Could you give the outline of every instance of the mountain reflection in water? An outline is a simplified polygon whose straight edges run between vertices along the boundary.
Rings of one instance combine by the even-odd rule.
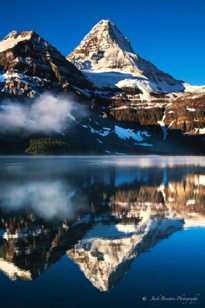
[[[141,254],[172,234],[182,229],[205,225],[205,162],[203,158],[165,158],[158,157],[120,158],[108,157],[100,158],[88,157],[68,158],[1,158],[0,203],[0,271],[11,279],[32,280],[44,274],[48,268],[60,260],[62,256],[66,256],[75,263],[94,287],[101,291],[107,291],[117,284],[125,273],[129,270],[131,262]]]

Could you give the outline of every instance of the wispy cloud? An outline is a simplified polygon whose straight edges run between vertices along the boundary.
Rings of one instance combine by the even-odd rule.
[[[0,107],[0,127],[1,131],[14,131],[20,129],[24,130],[28,132],[39,132],[44,133],[61,132],[74,122],[74,118],[72,112],[74,111],[76,104],[73,97],[57,96],[48,93],[40,96],[41,97],[36,98],[34,102],[26,101],[22,103],[7,101],[2,103]],[[82,114],[82,107],[78,106],[80,110],[79,115]]]

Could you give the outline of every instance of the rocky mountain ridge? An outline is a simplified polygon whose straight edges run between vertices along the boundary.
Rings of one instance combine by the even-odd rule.
[[[71,89],[76,90],[80,87],[89,89],[91,85],[76,68],[73,64],[67,61],[63,55],[61,55],[59,51],[33,31],[20,32],[12,31],[0,42],[0,68],[1,72],[0,87],[1,96],[27,96],[34,97],[35,95],[47,90],[54,91],[54,90],[63,91],[68,91],[70,87]]]
[[[46,91],[56,93],[71,93],[88,108],[88,114],[80,119],[77,114],[73,115],[76,120],[71,127],[63,133],[52,134],[21,134],[13,133],[8,135],[0,134],[3,154],[22,153],[49,154],[82,153],[82,147],[86,153],[108,154],[113,153],[157,153],[200,154],[205,152],[203,145],[205,134],[205,87],[193,86],[177,80],[160,70],[155,66],[135,53],[130,43],[112,22],[103,19],[91,30],[76,49],[66,58],[54,47],[34,32],[30,31],[21,32],[11,31],[0,43],[0,108],[4,108],[4,98],[21,98],[20,103],[25,104],[25,97],[34,98]],[[34,151],[30,151],[30,140],[51,137],[60,142],[64,146],[56,148],[45,145]]]

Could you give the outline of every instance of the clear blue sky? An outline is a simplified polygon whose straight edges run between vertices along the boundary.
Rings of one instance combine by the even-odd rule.
[[[9,0],[3,0],[0,5],[1,15],[0,30],[0,37],[2,37],[12,30],[34,30],[54,45],[66,56],[80,41],[93,25],[101,19],[111,19],[129,39],[134,49],[143,57],[151,61],[161,69],[171,74],[176,78],[197,84],[205,84],[205,0]]]

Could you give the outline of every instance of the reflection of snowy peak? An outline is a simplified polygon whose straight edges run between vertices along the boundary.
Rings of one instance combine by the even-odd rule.
[[[133,258],[145,250],[148,249],[162,239],[182,227],[182,221],[177,219],[164,219],[152,218],[150,217],[144,225],[138,224],[131,230],[126,229],[126,224],[123,231],[122,224],[118,229],[118,224],[112,226],[112,234],[110,231],[111,225],[106,225],[98,224],[81,240],[71,249],[67,251],[67,254],[71,260],[78,264],[81,270],[94,286],[101,291],[108,291],[120,278],[127,270],[126,269]],[[113,230],[116,228],[115,233]]]
[[[68,56],[68,60],[74,63],[78,68],[84,72],[89,79],[96,83],[97,86],[113,86],[115,85],[120,88],[128,87],[137,88],[142,91],[165,93],[170,92],[178,92],[183,91],[184,87],[182,82],[176,80],[169,75],[161,71],[151,63],[142,58],[134,52],[129,42],[117,28],[113,23],[107,20],[102,20],[94,26],[91,30],[85,37],[77,48]]]
[[[176,167],[174,167],[172,158],[165,159],[154,157],[148,160],[143,157],[137,159],[137,167],[132,169],[131,166],[136,165],[136,158],[131,159],[128,163],[127,158],[118,157],[117,162],[117,168],[113,168],[109,158],[103,158],[104,163],[96,168],[96,161],[88,171],[79,163],[80,172],[76,173],[75,164],[71,164],[68,169],[63,165],[50,166],[45,164],[30,170],[41,170],[42,178],[34,174],[27,176],[28,165],[23,168],[6,172],[1,169],[3,176],[1,180],[0,205],[0,271],[7,275],[11,279],[21,279],[28,280],[35,279],[61,258],[66,253],[71,260],[76,263],[89,281],[99,290],[106,291],[113,287],[129,269],[129,266],[133,259],[152,247],[163,239],[180,229],[205,226],[205,184],[204,167],[189,167],[189,158],[177,159]],[[15,180],[20,173],[27,177],[19,183]],[[198,165],[203,161],[197,158],[194,164]],[[61,175],[62,170],[68,172],[66,177]],[[159,165],[158,168],[154,168],[157,161]],[[60,182],[56,180],[56,176],[61,178]],[[45,181],[48,175],[51,181]],[[108,164],[111,168],[107,168]]]
[[[85,275],[88,280],[98,289],[102,291],[106,291],[110,288],[113,283],[112,279],[115,280],[113,275],[116,271],[120,265],[134,257],[133,252],[135,246],[138,239],[138,235],[134,235],[130,236],[125,236],[124,238],[116,239],[103,239],[97,238],[89,240],[83,240],[78,243],[73,249],[67,251],[67,254],[70,259],[79,265],[80,269]],[[120,273],[119,276],[120,279]]]

